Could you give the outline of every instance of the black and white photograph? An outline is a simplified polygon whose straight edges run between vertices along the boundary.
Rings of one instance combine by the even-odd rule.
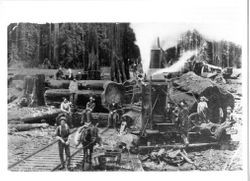
[[[211,16],[219,19],[190,22],[185,21],[185,14],[178,15],[175,22],[175,14],[165,22],[161,21],[134,21],[130,18],[120,21],[92,20],[77,19],[36,20],[9,20],[4,28],[6,32],[6,52],[5,56],[7,72],[7,124],[6,128],[7,140],[7,169],[10,173],[17,172],[143,172],[172,172],[179,173],[183,171],[228,171],[237,172],[246,170],[244,150],[247,145],[245,135],[248,123],[244,110],[247,111],[246,98],[246,89],[242,85],[247,83],[246,71],[247,65],[245,41],[247,27],[241,22],[247,18],[237,14],[242,9],[242,2],[237,8],[236,1],[230,0],[228,5],[215,7],[216,11],[211,11]],[[151,14],[157,13],[157,7],[162,10],[161,4],[156,1]],[[165,4],[165,11],[169,10],[171,4]],[[183,6],[175,13],[181,13]],[[229,17],[225,18],[224,13],[228,13]],[[184,20],[179,22],[180,15]],[[205,15],[210,16],[207,10]],[[106,11],[112,11],[111,7]],[[247,12],[247,6],[243,14]],[[130,13],[129,9],[124,11]]]

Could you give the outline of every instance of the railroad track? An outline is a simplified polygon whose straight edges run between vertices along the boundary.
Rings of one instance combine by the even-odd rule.
[[[60,160],[58,152],[58,141],[53,141],[53,142],[31,153],[30,154],[28,150],[26,156],[20,160],[8,166],[8,169],[12,171],[53,171],[57,170],[60,166]],[[82,148],[78,148],[70,146],[71,156],[71,165],[75,165],[77,160],[80,161],[82,160],[82,156],[81,152]]]
[[[58,151],[58,141],[54,141],[41,148],[34,151],[35,150],[27,150],[25,157],[18,161],[14,163],[9,163],[8,169],[11,171],[35,171],[33,172],[42,171],[54,171],[58,170],[61,165],[59,156]],[[83,154],[82,149],[84,148],[78,148],[71,146],[70,146],[71,158],[70,168],[74,168],[78,165],[81,165],[83,158]],[[123,154],[124,160],[130,160],[130,166],[131,171],[135,169],[136,170],[138,170],[134,168],[135,163],[132,158],[130,154],[129,155]],[[106,130],[102,130],[100,134],[100,135],[105,136],[105,132],[109,137],[113,135],[109,135],[110,133],[106,132],[108,130]],[[72,144],[73,139],[71,139],[71,144],[69,145],[74,145]],[[72,133],[70,137],[74,136]],[[94,158],[95,156],[95,152],[93,156]]]

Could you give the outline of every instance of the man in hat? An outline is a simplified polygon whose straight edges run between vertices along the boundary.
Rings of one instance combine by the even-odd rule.
[[[92,96],[90,96],[89,101],[88,103],[87,101],[86,107],[82,114],[82,118],[81,123],[82,125],[85,121],[85,117],[86,117],[86,121],[89,122],[91,122],[91,114],[94,109],[96,104],[95,104],[94,100],[95,101],[94,97]]]
[[[202,96],[201,98],[200,96],[200,100],[197,106],[197,112],[199,116],[199,118],[201,122],[205,122],[205,123],[209,122],[207,114],[208,114],[208,107],[207,103],[208,99],[206,97]]]
[[[64,169],[65,167],[65,162],[66,162],[66,168],[68,171],[70,164],[70,148],[69,144],[70,144],[69,140],[70,130],[68,124],[66,122],[66,117],[60,117],[60,125],[56,128],[55,133],[56,137],[58,141],[59,153],[61,164],[61,169]],[[66,157],[66,161],[64,162],[64,152],[65,150]]]

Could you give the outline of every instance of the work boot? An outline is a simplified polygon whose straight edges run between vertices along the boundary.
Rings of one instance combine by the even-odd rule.
[[[65,167],[66,166],[62,165],[59,167],[59,170],[63,170]]]

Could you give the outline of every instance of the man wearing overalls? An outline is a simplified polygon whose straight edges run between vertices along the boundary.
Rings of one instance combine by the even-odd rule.
[[[65,168],[65,164],[64,164],[66,161],[66,170],[68,170],[70,165],[70,153],[69,138],[70,130],[68,124],[66,122],[66,117],[61,117],[60,120],[60,124],[56,129],[55,133],[56,137],[58,140],[59,153],[61,164],[61,169],[63,169]],[[65,151],[66,156],[66,160],[64,163],[64,149]]]

